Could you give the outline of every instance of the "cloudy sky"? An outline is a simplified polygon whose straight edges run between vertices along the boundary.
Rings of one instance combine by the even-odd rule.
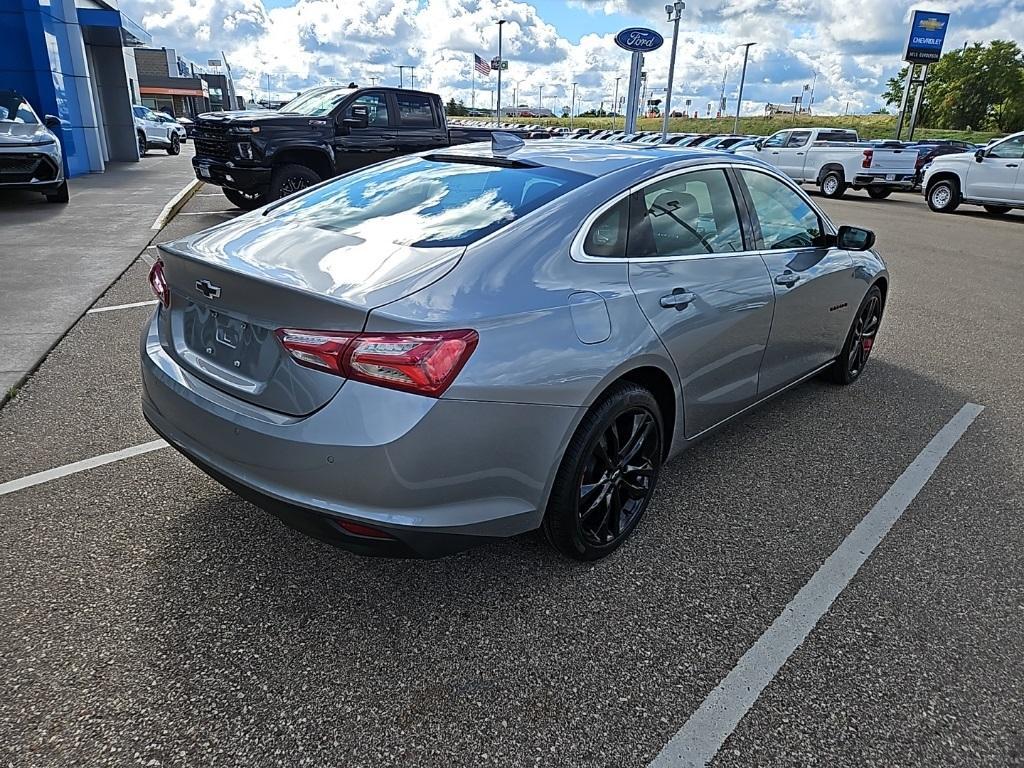
[[[617,77],[627,77],[629,54],[614,47],[613,34],[626,26],[651,26],[666,36],[666,46],[647,57],[650,89],[663,92],[667,81],[671,27],[665,20],[662,0],[248,0],[120,0],[121,9],[151,32],[155,44],[177,49],[178,53],[199,63],[224,53],[232,67],[240,94],[284,98],[311,85],[327,82],[399,84],[398,64],[415,65],[416,86],[472,103],[472,53],[488,59],[497,53],[497,18],[505,18],[504,51],[510,65],[503,83],[503,104],[511,103],[514,89],[518,103],[560,109],[569,103],[570,82],[577,81],[582,109],[610,104]],[[899,67],[912,7],[952,13],[945,50],[970,42],[1013,38],[1024,45],[1024,0],[946,0],[922,4],[896,0],[688,0],[680,30],[673,107],[688,97],[702,113],[719,100],[724,76],[729,111],[734,109],[742,58],[739,42],[754,41],[744,94],[743,113],[760,113],[766,101],[785,103],[814,81],[814,107],[822,113],[865,112],[881,106],[879,95]],[[477,78],[475,100],[477,107],[489,107],[495,78]]]

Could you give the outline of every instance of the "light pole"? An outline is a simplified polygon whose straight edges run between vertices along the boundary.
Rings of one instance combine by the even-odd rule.
[[[503,26],[507,21],[502,19],[497,21],[498,29],[498,65],[497,88],[497,110],[496,114],[498,127],[500,127],[501,121],[501,87],[503,62],[502,53],[502,36]]]
[[[741,107],[745,75],[750,47],[756,44],[756,42],[749,42],[741,45],[745,48],[743,65],[741,75],[734,126],[733,134],[738,135],[739,120]]]
[[[573,124],[573,114],[575,109],[576,91],[578,83],[574,81],[572,84],[572,93],[570,105],[569,120],[570,118],[569,127],[571,131]]]
[[[618,104],[618,97],[619,81],[623,78],[619,77],[615,77],[615,86],[612,109],[613,114],[612,127],[614,130],[615,121],[614,114],[617,108]]]
[[[540,116],[540,113],[543,109],[542,94],[544,85],[540,84],[538,88],[538,116]]]
[[[665,102],[662,135],[663,141],[667,136],[671,106],[671,101],[678,37],[679,25],[682,10],[685,9],[685,3],[680,0],[675,0],[674,4],[666,4],[665,9],[668,16],[668,21],[674,24],[673,38]]]

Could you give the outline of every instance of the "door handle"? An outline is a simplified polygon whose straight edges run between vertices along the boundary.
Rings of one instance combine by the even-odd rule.
[[[801,278],[800,274],[793,273],[788,271],[775,277],[775,283],[782,286],[791,287],[797,283]]]
[[[804,152],[797,152],[796,154],[797,156],[801,156],[804,155]]]
[[[684,289],[677,288],[671,294],[661,297],[659,302],[661,307],[666,308],[674,308],[678,311],[682,311],[687,306],[696,299],[696,295]]]
[[[1008,163],[1007,162],[1006,167],[1015,168],[1019,166],[1019,164],[1015,163]]]

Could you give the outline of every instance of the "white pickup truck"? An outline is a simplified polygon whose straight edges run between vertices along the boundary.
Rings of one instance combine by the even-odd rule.
[[[990,214],[1002,215],[1014,208],[1024,208],[1024,132],[1019,132],[971,153],[950,154],[935,158],[925,171],[923,186],[926,199],[931,210],[944,213],[952,212],[962,203],[983,206]]]
[[[798,182],[816,184],[824,196],[832,198],[841,197],[849,188],[866,190],[873,199],[884,199],[895,189],[911,190],[915,188],[917,151],[913,149],[859,141],[857,133],[852,130],[828,128],[784,129],[753,145],[739,149],[736,153],[756,157],[774,166]]]

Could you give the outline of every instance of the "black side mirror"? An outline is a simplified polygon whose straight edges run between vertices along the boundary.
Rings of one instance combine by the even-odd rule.
[[[875,244],[875,235],[873,231],[857,227],[845,226],[840,226],[836,240],[837,247],[844,250],[853,251],[864,251],[869,249]]]
[[[764,145],[764,141],[760,139],[759,139],[754,142],[753,146],[755,147],[757,151],[761,151],[762,150]]]
[[[985,149],[982,148],[975,151],[974,155],[977,162],[982,162],[985,156]]]
[[[47,128],[53,130],[60,130],[62,127],[62,122],[59,117],[52,115],[46,115],[44,118],[44,123]]]
[[[365,105],[356,105],[351,108],[349,115],[341,123],[348,128],[364,128],[368,127],[369,121],[369,108]]]

